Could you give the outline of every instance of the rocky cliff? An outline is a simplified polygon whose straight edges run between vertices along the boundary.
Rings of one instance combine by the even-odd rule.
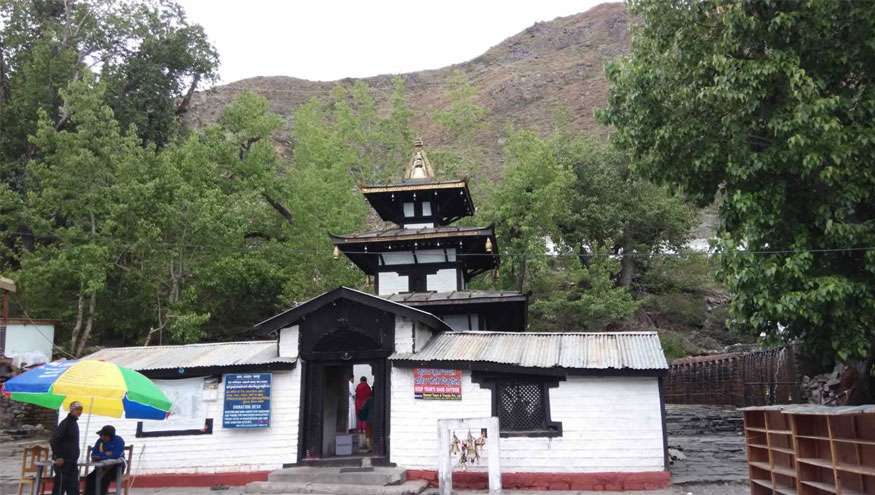
[[[451,76],[458,68],[478,90],[479,103],[487,109],[487,125],[479,137],[479,143],[491,158],[483,166],[483,177],[495,178],[501,174],[500,150],[502,133],[508,125],[545,131],[559,112],[563,112],[575,127],[587,133],[603,135],[608,131],[594,120],[594,109],[605,105],[607,93],[604,64],[626,52],[629,45],[629,20],[623,3],[601,4],[583,13],[536,24],[504,41],[473,60],[449,67],[400,75],[406,83],[410,105],[414,112],[413,129],[431,145],[441,145],[446,139],[432,120],[432,113],[448,103]],[[326,96],[336,84],[352,83],[353,79],[330,82],[317,82],[287,77],[256,77],[217,87],[196,95],[188,118],[189,124],[197,126],[214,121],[228,102],[245,89],[267,97],[273,111],[290,117],[296,107],[311,98]],[[380,99],[391,93],[393,74],[363,79]]]

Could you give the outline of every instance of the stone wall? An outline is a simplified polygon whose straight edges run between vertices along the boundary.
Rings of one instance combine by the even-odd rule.
[[[47,430],[51,430],[57,422],[57,411],[42,408],[33,405],[16,402],[0,395],[0,433],[9,436],[26,436],[38,426]],[[17,372],[11,367],[11,361],[6,358],[0,358],[0,384],[13,377]]]

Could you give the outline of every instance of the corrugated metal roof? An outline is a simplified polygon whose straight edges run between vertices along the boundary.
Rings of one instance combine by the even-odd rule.
[[[111,362],[124,367],[140,371],[147,370],[159,370],[185,368],[239,366],[282,363],[295,364],[297,357],[286,358],[278,356],[277,340],[269,341],[256,341],[221,343],[208,343],[184,345],[108,348],[101,350],[85,358]]]
[[[437,335],[418,353],[395,353],[390,359],[398,361],[424,361],[485,362],[537,368],[660,370],[667,369],[668,365],[656,332],[578,333],[538,333],[472,332],[450,332]]]

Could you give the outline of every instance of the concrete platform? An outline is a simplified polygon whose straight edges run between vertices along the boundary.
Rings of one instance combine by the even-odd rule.
[[[312,483],[321,483],[347,485],[383,486],[399,484],[405,481],[404,469],[388,467],[357,468],[343,467],[317,467],[302,466],[282,469],[272,472],[267,479],[269,483],[297,483],[301,484]]]
[[[250,494],[271,494],[275,495],[298,494],[343,495],[418,495],[427,489],[428,483],[423,480],[416,480],[388,486],[372,485],[338,484],[324,483],[260,482],[251,483],[246,486],[245,493]]]

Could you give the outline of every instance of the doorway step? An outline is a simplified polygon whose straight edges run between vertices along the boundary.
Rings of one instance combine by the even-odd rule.
[[[334,495],[418,495],[428,487],[427,481],[421,480],[406,481],[404,469],[393,467],[328,467],[296,466],[275,471],[270,474],[267,481],[250,483],[246,488],[246,494],[311,494]]]

